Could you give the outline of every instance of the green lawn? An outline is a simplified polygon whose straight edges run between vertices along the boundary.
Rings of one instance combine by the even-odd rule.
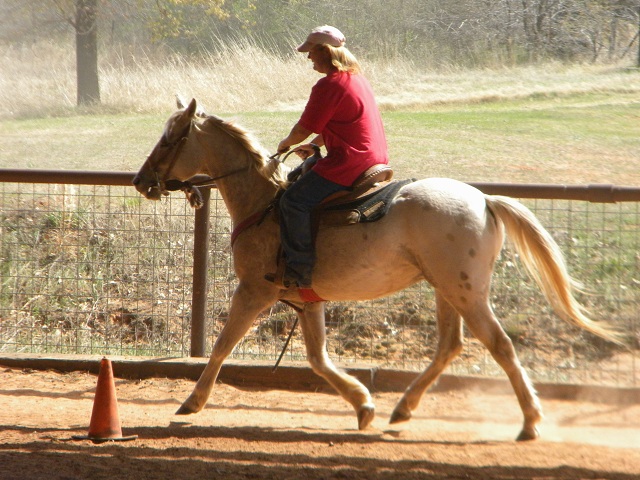
[[[529,183],[608,183],[640,187],[640,100],[634,92],[617,94],[580,94],[563,97],[542,96],[525,100],[517,99],[475,103],[456,103],[414,111],[383,111],[392,163],[399,177],[447,176],[467,181]],[[136,171],[158,138],[171,109],[167,109],[166,114],[104,114],[0,121],[0,168],[27,168]],[[263,146],[271,152],[297,119],[299,112],[275,112],[215,113],[228,119],[233,119],[254,133]]]

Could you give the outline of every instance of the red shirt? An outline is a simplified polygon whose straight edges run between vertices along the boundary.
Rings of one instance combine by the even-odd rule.
[[[320,79],[312,89],[310,97],[299,121],[301,126],[317,134],[322,134],[328,154],[314,166],[313,170],[326,179],[345,186],[351,186],[360,174],[373,165],[388,163],[387,145],[382,120],[370,85],[364,76],[335,71]]]

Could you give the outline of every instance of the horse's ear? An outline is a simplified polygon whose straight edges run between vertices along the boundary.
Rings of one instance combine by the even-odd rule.
[[[189,116],[189,117],[193,117],[195,115],[197,108],[197,104],[195,99],[196,98],[192,99],[185,111],[185,114]]]
[[[176,93],[175,95],[177,107],[180,109],[190,109],[191,105],[187,106],[187,102],[185,101],[183,97]],[[208,116],[204,109],[199,105],[197,105],[194,111],[195,117],[205,118]],[[194,98],[191,103],[195,102]]]
[[[179,96],[181,95],[177,93],[175,94],[177,107],[178,109],[182,109],[186,108],[186,102],[183,97]]]

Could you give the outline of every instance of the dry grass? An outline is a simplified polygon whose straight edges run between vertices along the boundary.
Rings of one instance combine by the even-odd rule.
[[[496,70],[464,70],[444,72],[419,72],[406,65],[400,65],[403,69],[397,69],[398,65],[391,65],[383,68],[372,64],[370,76],[375,85],[378,98],[383,110],[423,110],[427,107],[456,104],[476,104],[494,102],[548,98],[555,99],[587,94],[604,93],[636,94],[640,100],[640,77],[630,78],[629,72],[621,68],[608,66],[547,64],[540,66],[529,66]]]
[[[104,52],[101,58],[100,73],[102,106],[98,111],[165,113],[172,103],[175,91],[198,98],[211,111],[227,113],[265,111],[299,111],[304,104],[311,86],[318,78],[303,55],[277,56],[249,42],[232,44],[222,51],[195,58],[189,58],[175,54]],[[437,105],[548,97],[566,97],[571,95],[607,92],[640,95],[640,78],[619,67],[551,64],[498,70],[470,70],[427,71],[420,69],[410,60],[395,59],[388,62],[364,62],[364,68],[373,85],[383,110],[420,110]],[[72,49],[47,43],[40,43],[29,46],[8,46],[2,53],[3,68],[0,72],[0,101],[4,107],[0,117],[17,118],[75,113],[75,56]]]

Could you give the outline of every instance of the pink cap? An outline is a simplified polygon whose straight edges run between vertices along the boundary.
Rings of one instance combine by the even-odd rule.
[[[314,28],[307,38],[305,42],[298,46],[297,49],[300,52],[309,52],[312,47],[317,44],[328,44],[334,47],[340,47],[344,45],[346,40],[343,34],[336,28],[331,26],[326,25]]]

